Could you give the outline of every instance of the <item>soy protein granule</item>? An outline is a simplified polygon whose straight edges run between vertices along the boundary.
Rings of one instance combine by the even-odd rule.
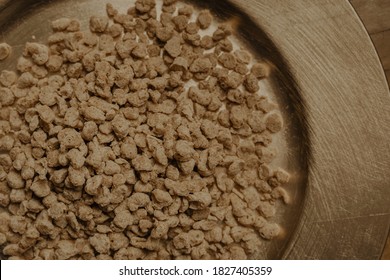
[[[4,43],[0,43],[0,61],[5,59],[10,55],[11,51],[11,46],[6,43],[2,42]]]
[[[218,24],[207,9],[198,13],[189,5],[181,4],[177,8],[175,0],[164,0],[161,13],[157,13],[155,0],[139,0],[123,15],[110,4],[106,6],[107,16],[92,16],[89,21],[89,31],[81,31],[78,19],[62,18],[52,21],[53,34],[48,37],[47,43],[28,42],[16,65],[17,73],[3,69],[0,75],[0,206],[0,242],[3,254],[10,259],[236,259],[257,258],[262,243],[279,235],[280,227],[273,219],[277,211],[276,203],[279,199],[289,204],[290,198],[283,186],[289,182],[289,174],[281,168],[273,168],[270,164],[278,153],[271,145],[274,134],[283,130],[283,120],[274,103],[261,94],[259,80],[269,77],[270,67],[264,62],[256,62],[246,50],[235,47],[229,39],[234,30],[226,23]],[[9,47],[3,42],[0,46],[0,60],[9,55]],[[201,35],[200,30],[205,30],[208,35]]]

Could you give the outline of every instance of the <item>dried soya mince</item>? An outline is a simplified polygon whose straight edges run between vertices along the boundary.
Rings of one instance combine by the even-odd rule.
[[[199,29],[213,30],[210,11],[201,11],[195,22],[189,22],[194,9],[186,4],[176,9],[175,0],[164,1],[162,16],[157,20],[155,0],[139,0],[126,14],[120,14],[112,5],[107,4],[108,17],[94,16],[90,19],[90,32],[81,32],[78,20],[63,18],[51,22],[54,33],[48,39],[48,45],[28,42],[17,66],[18,74],[5,70],[0,73],[0,100],[1,104],[0,129],[0,205],[5,210],[0,213],[0,242],[3,246],[3,254],[12,259],[243,259],[257,257],[263,241],[277,237],[281,229],[272,219],[276,212],[276,201],[281,199],[288,204],[289,198],[283,186],[289,179],[288,173],[281,169],[273,170],[269,165],[277,153],[271,146],[272,134],[282,131],[283,121],[274,104],[259,94],[259,80],[269,76],[269,69],[265,63],[252,63],[248,51],[234,49],[229,37],[232,31],[226,24],[222,24],[210,35],[200,36]]]
[[[0,61],[5,59],[10,55],[11,51],[11,46],[6,43],[0,43]]]

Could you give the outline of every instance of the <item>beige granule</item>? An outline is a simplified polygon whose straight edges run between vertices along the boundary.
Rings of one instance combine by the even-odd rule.
[[[168,40],[164,47],[167,52],[170,56],[174,58],[179,56],[181,53],[181,41],[180,37],[176,36],[173,36],[172,38]]]
[[[12,49],[11,46],[6,43],[0,43],[0,61],[1,61],[7,58],[10,54]]]
[[[175,0],[164,0],[161,16],[158,20],[155,0],[137,0],[126,14],[122,14],[110,4],[106,5],[107,16],[92,16],[89,20],[89,31],[81,31],[78,19],[60,18],[51,23],[53,34],[48,37],[48,45],[27,42],[23,54],[16,63],[17,73],[3,69],[0,74],[0,206],[0,244],[4,255],[12,259],[244,259],[257,257],[262,243],[279,236],[281,228],[275,221],[279,200],[287,204],[291,202],[286,186],[291,178],[286,171],[271,164],[278,151],[271,145],[274,133],[283,132],[283,121],[276,104],[259,94],[261,81],[273,73],[266,61],[256,62],[245,49],[236,49],[229,37],[235,31],[225,22],[216,27],[210,10],[195,11],[193,7],[182,3],[178,9]],[[0,43],[0,61],[9,55],[10,45]]]

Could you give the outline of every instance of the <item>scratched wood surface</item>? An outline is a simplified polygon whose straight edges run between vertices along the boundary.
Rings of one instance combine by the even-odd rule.
[[[352,5],[361,19],[371,38],[375,46],[382,63],[383,67],[385,71],[388,83],[390,82],[390,0],[350,0]]]
[[[371,38],[377,51],[387,78],[388,84],[390,84],[390,0],[349,0],[361,19]],[[389,235],[386,246],[382,255],[382,259],[386,260],[390,260],[390,233]]]

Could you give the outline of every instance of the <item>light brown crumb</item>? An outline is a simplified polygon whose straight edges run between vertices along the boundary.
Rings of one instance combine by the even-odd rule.
[[[3,60],[5,60],[10,54],[12,49],[11,46],[6,43],[0,43],[0,61]]]
[[[90,28],[92,32],[94,32],[101,33],[105,31],[108,26],[108,18],[100,16],[92,16],[90,19]]]
[[[256,78],[261,79],[266,78],[269,76],[270,72],[270,68],[268,64],[264,63],[256,63],[252,66],[251,71],[251,72]]]
[[[200,12],[197,19],[197,23],[198,23],[201,29],[206,29],[211,25],[213,18],[209,10],[204,10]]]
[[[55,31],[67,31],[72,32],[79,31],[80,27],[80,23],[78,20],[67,18],[59,18],[61,19],[54,20],[51,24],[52,29]]]
[[[168,40],[164,47],[168,54],[173,57],[177,57],[181,54],[181,50],[180,39],[178,36],[175,36]]]
[[[42,65],[46,63],[48,61],[49,57],[49,48],[45,45],[37,43],[27,43],[25,49],[26,56],[27,55],[31,55],[33,61],[38,65]]]
[[[272,113],[268,115],[266,119],[266,126],[269,131],[273,133],[277,133],[278,132],[282,129],[283,125],[283,121],[281,116],[277,113]]]

